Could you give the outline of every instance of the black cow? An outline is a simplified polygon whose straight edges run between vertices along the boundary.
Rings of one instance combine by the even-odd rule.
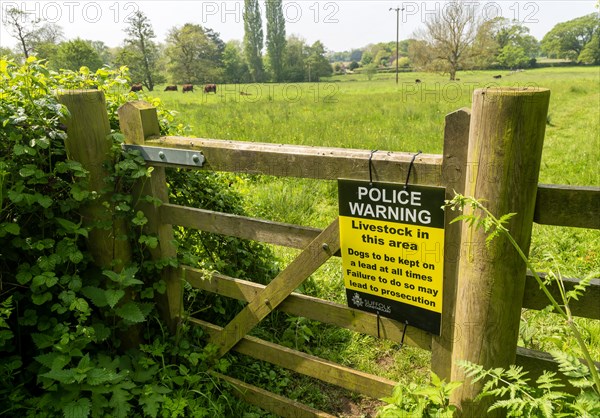
[[[166,87],[164,91],[178,91],[178,87],[175,85],[170,85],[166,86]]]
[[[216,94],[217,92],[217,88],[216,84],[206,84],[204,87],[204,93],[210,93],[212,92]]]
[[[136,83],[131,86],[130,92],[136,92],[143,91],[143,87],[141,83]]]
[[[418,84],[422,82],[420,79],[416,79],[415,82],[416,83]]]
[[[183,93],[187,92],[191,92],[195,91],[193,89],[194,86],[191,84],[184,84],[182,87],[182,91]]]
[[[498,79],[502,78],[502,75],[494,75],[493,77],[494,79]]]

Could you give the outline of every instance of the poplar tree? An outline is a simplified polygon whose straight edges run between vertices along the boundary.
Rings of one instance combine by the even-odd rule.
[[[244,5],[244,29],[245,33],[244,38],[244,51],[253,82],[258,82],[262,81],[264,71],[262,58],[263,40],[263,35],[262,22],[258,0],[245,0]]]
[[[282,0],[266,0],[267,33],[266,42],[267,40],[267,53],[270,65],[273,75],[273,81],[280,82],[283,80],[283,68],[284,54],[286,46],[286,42],[285,19],[283,13]]]

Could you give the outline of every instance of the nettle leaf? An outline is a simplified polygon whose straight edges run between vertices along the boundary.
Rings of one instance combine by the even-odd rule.
[[[35,360],[42,364],[50,369],[54,369],[57,370],[61,369],[67,365],[70,361],[70,356],[56,352],[51,352],[49,353],[43,354],[35,357]]]
[[[39,376],[54,380],[64,384],[68,384],[75,383],[76,372],[75,369],[62,370],[58,369],[52,369],[44,374],[40,374]]]
[[[119,375],[113,371],[103,368],[92,368],[87,374],[87,383],[93,386],[101,385],[102,384],[113,381],[119,377]]]
[[[144,321],[145,317],[140,308],[135,302],[129,302],[124,305],[120,307],[116,310],[117,315],[126,320],[135,323],[140,323]]]
[[[83,295],[90,299],[93,304],[98,307],[104,307],[108,305],[108,302],[106,298],[106,294],[104,290],[97,287],[90,286],[86,286],[81,289]]]
[[[92,325],[94,332],[95,339],[94,337],[94,342],[101,342],[105,340],[110,336],[111,330],[110,328],[106,326],[102,323],[96,323]]]
[[[125,294],[124,290],[118,289],[109,289],[105,291],[106,299],[106,300],[108,304],[112,309],[118,303]]]
[[[91,411],[91,403],[89,399],[85,398],[81,398],[71,402],[65,406],[63,410],[64,418],[85,418],[89,416]]]

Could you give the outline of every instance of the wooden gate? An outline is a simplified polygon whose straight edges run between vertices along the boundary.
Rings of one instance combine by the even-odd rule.
[[[143,193],[154,196],[164,203],[159,206],[141,205],[147,217],[149,231],[158,235],[159,244],[152,257],[176,257],[172,229],[173,225],[294,248],[302,250],[295,260],[266,286],[217,274],[205,281],[204,273],[190,266],[166,269],[163,273],[167,286],[166,298],[159,304],[165,319],[174,332],[183,315],[183,280],[196,288],[247,302],[246,307],[224,328],[193,318],[188,320],[207,331],[221,356],[232,350],[374,398],[389,396],[396,382],[365,373],[247,335],[250,330],[275,309],[296,315],[432,351],[432,369],[443,378],[451,379],[458,266],[463,246],[460,224],[446,224],[443,315],[442,334],[438,338],[410,326],[403,336],[404,324],[327,301],[294,293],[295,289],[330,257],[339,255],[339,229],[337,219],[323,230],[169,204],[164,168],[178,164],[162,162],[154,164],[153,176],[144,185]],[[340,178],[368,179],[371,151],[227,141],[195,138],[160,137],[156,109],[144,102],[131,102],[119,109],[121,128],[127,143],[197,151],[206,159],[203,170],[239,172],[288,177],[334,180]],[[471,114],[468,109],[461,109],[446,116],[443,155],[419,155],[414,164],[411,184],[446,186],[448,199],[456,192],[464,193]],[[533,220],[537,223],[600,229],[598,210],[600,189],[539,185],[530,199],[536,199]],[[226,376],[218,375],[238,388],[240,396],[249,402],[284,417],[321,417],[330,415]],[[395,182],[406,178],[413,154],[381,151],[372,157],[372,180]],[[556,368],[548,354],[516,347],[506,347],[519,364],[532,371]],[[600,281],[595,280],[592,287],[573,308],[573,314],[600,320]],[[522,308],[541,309],[546,306],[545,297],[531,276],[527,275],[524,281],[525,289]],[[88,101],[103,100],[101,92],[85,92],[77,106],[85,106]],[[570,289],[577,284],[577,280],[567,280],[565,285]]]

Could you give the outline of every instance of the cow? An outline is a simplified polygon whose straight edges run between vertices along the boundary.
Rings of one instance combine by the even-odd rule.
[[[208,93],[212,92],[216,94],[217,92],[217,88],[216,84],[206,84],[204,87],[204,93]]]
[[[193,92],[193,85],[191,84],[184,84],[182,87],[182,91],[183,93],[188,92]]]
[[[131,92],[136,92],[143,91],[143,87],[141,83],[134,83],[136,84],[132,84],[130,91]]]
[[[494,75],[493,77],[494,79],[498,79],[502,78],[502,75]]]
[[[415,82],[416,83],[418,84],[422,82],[421,81],[420,79],[416,79]]]
[[[178,87],[175,85],[169,85],[165,87],[164,91],[178,91]]]

